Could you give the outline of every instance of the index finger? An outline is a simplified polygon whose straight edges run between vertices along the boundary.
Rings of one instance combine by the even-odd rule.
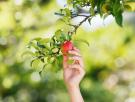
[[[74,47],[73,46],[73,50],[74,50],[80,53],[80,50],[78,48]]]

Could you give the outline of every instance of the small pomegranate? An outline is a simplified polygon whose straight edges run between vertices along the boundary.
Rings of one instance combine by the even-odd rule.
[[[63,54],[63,55],[67,55],[69,50],[72,50],[73,48],[73,43],[70,41],[65,41],[61,46],[61,50]]]

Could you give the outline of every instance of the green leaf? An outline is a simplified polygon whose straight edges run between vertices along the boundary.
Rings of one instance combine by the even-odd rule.
[[[40,64],[41,60],[40,62],[40,59],[35,59],[31,61],[31,67],[35,69],[37,69],[39,64]]]
[[[135,0],[126,0],[126,2],[135,2]]]
[[[36,50],[40,50],[39,49],[36,43],[32,41],[30,43],[29,41],[28,48],[34,47],[32,48],[35,48]]]
[[[103,17],[104,20],[106,18],[110,15],[108,14],[104,14]]]
[[[42,39],[43,38],[38,37],[31,40],[35,40],[38,41]]]
[[[38,42],[41,44],[45,44],[50,42],[51,39],[49,38],[43,38],[45,39],[40,39]]]
[[[51,39],[49,38],[45,38],[43,39],[42,39],[44,43],[47,43],[51,41]]]
[[[89,11],[90,11],[90,15],[94,16],[95,14],[95,12],[93,8],[91,7]]]
[[[59,39],[60,39],[61,33],[62,35],[62,30],[60,29],[58,29],[55,33],[56,38]]]
[[[92,18],[89,18],[88,21],[91,26],[91,22]]]
[[[61,41],[67,40],[64,38],[66,38],[64,33],[62,33],[60,37]]]
[[[50,56],[47,58],[47,62],[51,64],[55,61],[55,58],[51,56]]]
[[[41,48],[45,48],[45,45],[43,45],[38,42],[37,41],[37,46]]]
[[[49,50],[50,48],[50,44],[49,44],[51,40],[50,38],[46,38],[42,39],[37,42],[37,46],[40,48],[45,48]]]
[[[107,2],[106,4],[103,4],[101,8],[103,13],[107,13],[109,9],[109,5],[110,6]]]
[[[66,16],[70,17],[71,15],[71,13],[69,9],[67,8],[64,9],[64,10],[66,14]]]
[[[52,51],[53,53],[57,53],[59,49],[57,48],[53,48]]]
[[[132,7],[129,5],[124,5],[124,9],[127,11],[132,11]]]
[[[93,9],[95,7],[95,3],[98,2],[94,0],[90,0],[90,3],[92,6]]]
[[[45,62],[43,56],[40,60],[42,60],[40,61],[44,63]]]
[[[82,42],[89,46],[89,42],[83,39],[76,39],[73,41]]]
[[[113,13],[114,15],[118,15],[118,12],[119,14],[122,9],[120,8],[122,8],[119,0],[116,0],[113,5]]]
[[[34,56],[34,53],[30,51],[26,51],[21,54],[22,59],[23,57],[28,55],[33,56]]]
[[[115,18],[117,24],[122,27],[123,18],[122,13],[120,13],[116,15]]]
[[[64,16],[64,14],[55,12],[54,14],[60,16]]]
[[[74,0],[67,0],[67,4],[71,4],[73,1]]]
[[[48,64],[44,64],[42,68],[39,72],[39,75],[42,76],[42,73]]]

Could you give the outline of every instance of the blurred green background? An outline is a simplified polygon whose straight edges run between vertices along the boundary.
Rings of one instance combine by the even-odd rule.
[[[22,57],[22,53],[28,49],[26,47],[30,40],[36,37],[48,37],[52,35],[56,29],[63,27],[63,23],[56,20],[60,18],[53,14],[62,7],[65,2],[61,0],[0,0],[0,102],[69,102],[69,97],[65,86],[63,80],[62,72],[62,68],[56,68],[56,66],[51,66],[51,68],[45,70],[42,77],[39,76],[38,71],[30,67],[30,63],[31,59],[28,55]],[[124,24],[123,29],[113,22],[110,24],[105,24],[104,25],[102,21],[103,26],[97,27],[101,20],[94,19],[98,22],[93,21],[93,26],[86,25],[87,23],[82,26],[74,37],[74,44],[80,49],[84,59],[86,74],[80,86],[82,94],[84,98],[85,102],[135,102],[135,36],[135,12],[129,13],[125,12],[124,15]],[[89,47],[85,44],[81,42],[75,40],[77,39],[81,39],[88,41],[90,45]]]

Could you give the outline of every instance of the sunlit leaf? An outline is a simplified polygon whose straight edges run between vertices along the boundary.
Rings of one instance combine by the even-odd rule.
[[[115,18],[117,24],[121,26],[122,26],[122,24],[123,18],[121,13],[120,13],[116,15]]]
[[[124,9],[127,11],[132,11],[132,10],[131,6],[127,5],[124,5]]]
[[[85,43],[88,47],[89,46],[89,42],[83,39],[76,39],[73,41]]]
[[[41,61],[39,60],[41,59],[35,59],[31,61],[31,67],[35,69],[39,67],[38,65],[39,65]]]
[[[30,51],[26,51],[22,53],[21,56],[22,58],[26,56],[30,56],[28,55],[33,56],[34,56],[34,53]]]

